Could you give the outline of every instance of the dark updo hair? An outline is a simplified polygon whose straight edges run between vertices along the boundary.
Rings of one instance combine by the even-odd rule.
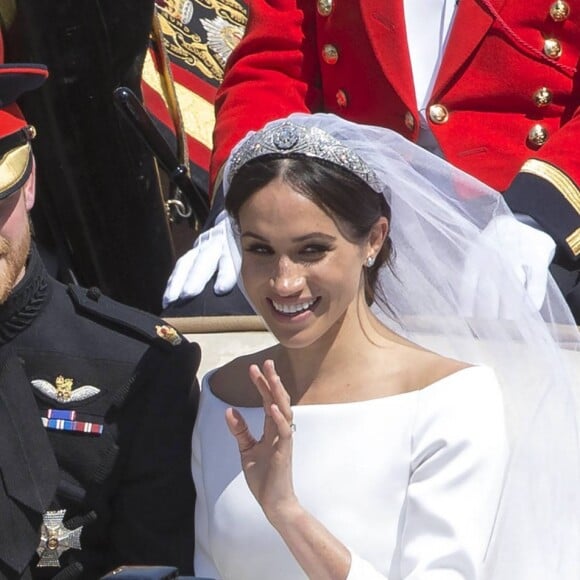
[[[339,166],[321,159],[298,155],[281,156],[271,155],[251,160],[240,168],[233,178],[226,196],[225,204],[228,212],[238,222],[240,209],[251,196],[274,180],[279,178],[319,207],[334,220],[342,234],[353,243],[360,243],[367,237],[376,221],[384,215],[390,222],[391,211],[383,195],[379,194],[358,176]],[[374,301],[378,272],[382,265],[389,263],[391,252],[391,243],[388,237],[376,257],[373,267],[364,267],[365,285],[365,300],[369,306]]]

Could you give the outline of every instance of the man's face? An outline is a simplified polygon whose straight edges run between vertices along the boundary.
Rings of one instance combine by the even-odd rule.
[[[16,192],[6,199],[0,201],[0,304],[4,303],[14,287],[23,278],[26,261],[30,250],[31,237],[28,213],[34,202],[34,179],[32,175],[23,188]]]

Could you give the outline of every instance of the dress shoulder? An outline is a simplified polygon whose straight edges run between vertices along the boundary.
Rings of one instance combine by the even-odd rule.
[[[493,369],[486,366],[473,366],[461,370],[445,377],[418,392],[416,413],[414,424],[414,456],[417,464],[424,460],[425,456],[442,451],[442,448],[459,450],[476,449],[479,455],[496,454],[498,449],[505,448],[507,443],[504,405],[501,387]]]
[[[488,388],[497,393],[500,389],[499,382],[495,372],[491,367],[484,365],[475,365],[462,368],[437,380],[418,391],[424,392],[426,396],[440,396],[444,393],[448,393],[451,396],[469,396],[474,391],[481,391],[485,392]]]

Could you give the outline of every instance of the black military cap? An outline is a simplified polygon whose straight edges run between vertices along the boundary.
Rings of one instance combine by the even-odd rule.
[[[47,79],[48,73],[45,65],[12,63],[13,64],[0,64],[0,200],[5,199],[23,186],[30,174],[32,167],[32,161],[30,141],[35,137],[35,128],[27,124],[15,102],[22,93],[38,88]]]

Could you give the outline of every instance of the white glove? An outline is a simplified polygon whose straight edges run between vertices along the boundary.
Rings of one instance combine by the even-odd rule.
[[[503,291],[501,270],[497,270],[497,261],[493,259],[489,249],[489,245],[497,246],[504,262],[520,282],[535,309],[540,310],[545,298],[550,264],[555,254],[556,245],[553,239],[544,232],[520,222],[514,217],[507,215],[501,215],[492,220],[475,240],[465,265],[463,284],[461,290],[460,303],[466,316],[478,315],[499,316],[511,319],[515,318],[522,304],[522,295]]]
[[[178,260],[168,281],[163,298],[163,307],[165,308],[171,303],[177,300],[192,297],[201,293],[207,283],[217,270],[217,276],[214,286],[214,292],[219,295],[225,294],[233,289],[237,280],[237,271],[229,249],[228,238],[231,232],[228,226],[227,213],[223,209],[217,216],[215,225],[198,236],[192,248]]]

